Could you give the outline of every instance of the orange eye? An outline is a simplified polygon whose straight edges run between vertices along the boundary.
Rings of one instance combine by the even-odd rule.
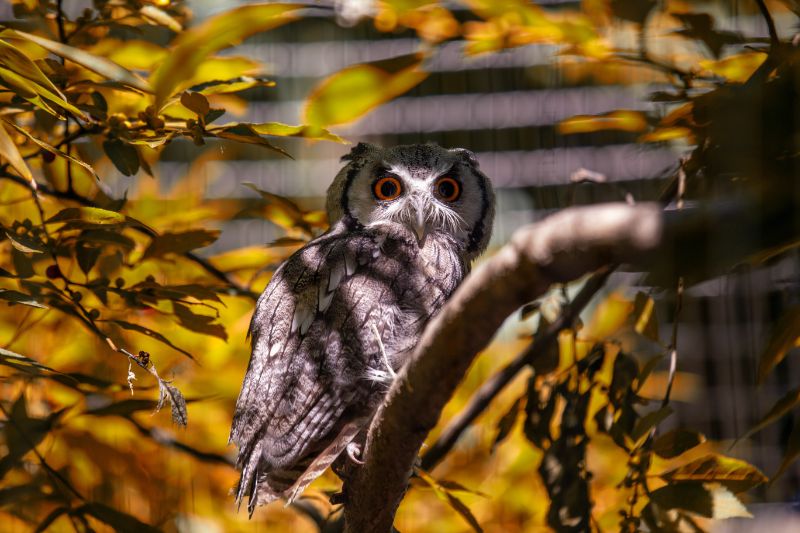
[[[373,192],[376,198],[380,200],[387,201],[393,200],[400,196],[402,189],[399,179],[393,176],[385,176],[378,179],[373,185]]]
[[[460,197],[461,191],[461,184],[452,177],[443,177],[436,182],[434,189],[436,196],[441,200],[447,202],[454,202]]]

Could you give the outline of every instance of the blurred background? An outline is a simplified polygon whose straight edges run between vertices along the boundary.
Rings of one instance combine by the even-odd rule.
[[[558,124],[574,115],[597,115],[624,108],[664,118],[676,105],[651,96],[672,87],[659,72],[633,64],[608,66],[565,54],[562,45],[534,44],[476,56],[465,55],[460,42],[446,42],[423,65],[429,76],[416,87],[352,123],[330,129],[350,141],[388,145],[430,142],[472,150],[497,190],[497,215],[490,254],[509,240],[516,229],[567,206],[613,201],[655,201],[692,146],[684,140],[643,144],[637,131],[603,130],[566,134]],[[228,327],[227,340],[183,336],[177,325],[163,322],[161,332],[197,357],[197,364],[178,357],[165,366],[190,400],[188,430],[171,429],[165,413],[130,412],[131,419],[95,426],[101,414],[72,421],[77,430],[59,438],[74,446],[85,438],[89,452],[58,456],[58,439],[53,441],[54,462],[80,470],[84,489],[100,498],[110,485],[126,486],[114,500],[132,513],[158,521],[169,531],[311,531],[312,523],[304,513],[274,505],[262,510],[248,523],[245,512],[237,514],[226,492],[237,480],[229,464],[234,452],[226,444],[231,412],[250,353],[244,339],[252,302],[231,299],[218,320]],[[789,355],[761,387],[755,384],[759,358],[772,328],[785,311],[800,302],[800,259],[796,250],[765,266],[741,266],[716,278],[688,287],[683,298],[678,346],[678,373],[673,394],[675,412],[660,428],[692,427],[718,443],[707,447],[745,459],[770,475],[780,467],[794,420],[791,415],[729,449],[781,397],[800,383],[800,364]],[[370,1],[340,0],[333,9],[310,9],[300,20],[253,37],[220,53],[266,74],[276,86],[258,87],[214,101],[226,109],[225,121],[302,123],[305,100],[322,79],[352,64],[387,59],[419,50],[417,32],[357,16],[370,10]],[[165,222],[180,217],[181,195],[196,195],[212,211],[215,201],[259,198],[244,182],[293,201],[304,210],[323,210],[325,192],[350,146],[329,142],[284,138],[274,142],[293,156],[293,160],[257,146],[210,138],[202,148],[185,139],[168,144],[153,168],[156,179],[142,175],[126,178],[107,163],[102,176],[112,195],[142,199],[164,197],[169,201],[150,211]],[[490,496],[464,495],[485,531],[545,531],[541,484],[530,475],[537,456],[517,432],[493,451],[497,423],[525,386],[520,378],[476,426],[468,431],[436,474]],[[700,43],[675,36],[681,24],[667,12],[692,9],[713,15],[716,29],[766,39],[768,29],[754,1],[682,1],[668,0],[648,22],[650,53],[689,63],[707,54]],[[241,216],[214,224],[223,231],[217,241],[197,253],[226,265],[247,259],[238,250],[267,255],[275,266],[292,248],[264,246],[290,235],[286,228],[260,216]],[[477,361],[444,417],[456,414],[479,384],[524,347],[532,325],[513,316],[490,349]],[[397,518],[399,531],[467,531],[469,526],[426,489],[410,492]],[[48,365],[93,365],[95,374],[120,382],[126,373],[122,363],[90,363],[90,350],[43,332],[34,338],[14,336],[12,348],[26,354],[53,345],[60,350]],[[612,513],[620,501],[616,486],[627,457],[615,455],[610,444],[589,458],[598,485],[597,514]],[[795,464],[776,481],[751,492],[753,503],[778,502],[790,513],[800,490],[800,472]],[[675,302],[673,293],[646,289],[655,300],[661,339],[671,336]],[[224,0],[188,0],[195,24],[246,2]],[[614,273],[604,296],[632,295],[645,282],[638,273]],[[604,37],[615,47],[635,47],[638,33],[631,23],[614,21]],[[780,2],[769,2],[780,36],[795,34],[798,18]],[[581,9],[578,1],[544,0],[537,3],[554,13]],[[649,381],[654,399],[664,390],[667,373],[664,361]],[[459,2],[443,2],[460,22],[474,18]],[[85,8],[83,1],[69,1],[63,7],[74,18]],[[259,292],[268,280],[263,272],[253,272],[252,289]],[[721,57],[745,51],[747,45],[731,44],[721,48]],[[720,236],[747,235],[743,228],[719,227]],[[3,333],[12,332],[17,317],[4,316]],[[11,5],[0,5],[0,20],[13,19]],[[193,452],[157,444],[174,441],[185,443]],[[320,489],[331,489],[336,484],[332,475],[318,483]],[[164,41],[157,28],[143,30],[146,37]],[[92,462],[91,454],[103,455],[107,471]],[[756,124],[739,132],[741,136],[759,135]],[[28,526],[20,520],[7,530],[24,532]],[[584,321],[589,323],[599,303],[584,312]],[[715,255],[713,241],[704,252]],[[600,520],[615,525],[614,517]]]

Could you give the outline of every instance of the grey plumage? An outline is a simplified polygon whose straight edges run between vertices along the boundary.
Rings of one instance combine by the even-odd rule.
[[[282,497],[290,501],[335,460],[368,422],[387,391],[389,382],[416,344],[426,323],[441,307],[469,270],[469,262],[485,249],[491,232],[494,199],[490,182],[479,170],[473,154],[463,149],[447,150],[434,145],[410,145],[384,149],[361,143],[342,159],[347,162],[328,190],[327,206],[331,229],[309,243],[281,265],[259,299],[251,322],[252,354],[234,415],[231,439],[239,448],[237,466],[243,471],[236,495],[238,503],[247,495],[250,509]]]

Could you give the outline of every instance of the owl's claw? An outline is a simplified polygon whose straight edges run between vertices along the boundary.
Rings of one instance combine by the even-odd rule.
[[[347,445],[346,449],[346,453],[349,458],[353,462],[358,465],[363,465],[364,461],[360,458],[361,454],[361,447],[358,443],[352,442]]]

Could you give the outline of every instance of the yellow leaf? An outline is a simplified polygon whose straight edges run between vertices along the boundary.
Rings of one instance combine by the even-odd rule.
[[[155,6],[151,5],[147,5],[140,8],[140,14],[149,20],[157,24],[168,28],[177,33],[183,29],[179,22],[167,13]]]
[[[274,122],[267,122],[269,123],[249,124],[258,134],[286,137],[300,137],[309,139],[324,140],[347,144],[347,141],[337,135],[332,133],[326,129],[314,126],[302,125],[290,125]]]
[[[142,40],[122,40],[110,38],[106,38],[98,41],[90,50],[94,54],[105,57],[128,69],[139,70],[150,70],[162,62],[167,54],[167,50],[153,43]]]
[[[29,168],[22,157],[15,143],[4,126],[0,124],[0,155],[25,179],[30,183],[32,189],[36,189],[37,185]]]
[[[713,74],[723,77],[732,82],[745,82],[761,65],[766,60],[767,54],[759,52],[751,52],[730,56],[718,61],[710,60],[703,60],[699,62],[701,68]]]
[[[764,483],[769,480],[760,470],[746,462],[738,459],[717,454],[710,454],[701,458],[659,475],[664,480],[671,483],[686,481],[708,483],[719,483],[736,493],[745,491],[760,484]]]
[[[562,134],[568,134],[583,133],[607,130],[616,130],[632,132],[642,131],[647,127],[647,123],[644,113],[636,111],[624,110],[619,110],[601,115],[578,115],[562,121],[558,125],[558,131]]]
[[[166,59],[150,78],[156,97],[156,107],[160,108],[179,83],[192,77],[200,64],[210,55],[222,49],[237,44],[250,35],[269,30],[295,20],[297,16],[290,13],[306,6],[284,3],[247,5],[222,13],[179,35],[175,40],[174,45]]]
[[[353,65],[335,73],[324,80],[314,89],[307,99],[304,114],[306,123],[317,126],[327,126],[350,122],[362,116],[379,105],[409,90],[426,78],[428,73],[418,70],[425,56],[421,53],[416,53],[376,62]]]
[[[654,130],[639,137],[639,142],[664,142],[679,139],[685,139],[689,142],[693,142],[694,138],[692,131],[689,128],[677,126],[679,127],[661,127]]]

